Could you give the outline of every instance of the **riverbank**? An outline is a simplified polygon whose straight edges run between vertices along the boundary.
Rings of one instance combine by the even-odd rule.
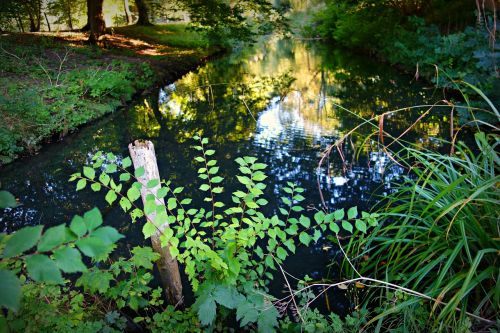
[[[164,82],[171,82],[204,62],[207,57],[216,52],[201,35],[188,31],[181,23],[146,27],[131,26],[113,29],[112,34],[104,36],[98,48],[86,44],[86,34],[79,32],[4,34],[0,36],[0,113],[2,119],[0,126],[0,165],[9,163],[22,155],[35,154],[43,143],[61,139],[81,126],[105,115],[128,103],[134,96]]]

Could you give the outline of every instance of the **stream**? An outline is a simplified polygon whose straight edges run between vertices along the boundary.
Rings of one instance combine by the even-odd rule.
[[[215,149],[222,176],[226,179],[225,194],[231,193],[239,185],[234,176],[238,171],[234,159],[244,155],[255,156],[267,166],[266,213],[277,212],[284,187],[289,180],[306,189],[304,205],[319,209],[321,202],[318,187],[318,176],[325,201],[330,209],[355,206],[367,210],[391,189],[391,181],[404,174],[405,170],[391,162],[385,153],[363,138],[378,129],[368,126],[362,127],[341,149],[347,160],[347,167],[335,150],[317,175],[317,167],[323,151],[336,140],[360,123],[361,119],[402,107],[434,103],[440,99],[440,95],[411,76],[402,74],[386,64],[342,50],[297,40],[283,40],[271,38],[250,48],[246,48],[204,65],[151,95],[138,97],[133,104],[83,128],[59,142],[47,145],[35,156],[24,158],[0,169],[0,178],[3,188],[14,193],[21,203],[19,207],[0,212],[0,227],[2,232],[11,232],[26,225],[69,223],[72,217],[96,206],[101,209],[106,224],[117,228],[128,237],[122,249],[148,243],[143,238],[140,223],[131,224],[129,217],[117,206],[109,207],[105,202],[103,193],[95,193],[88,189],[76,192],[74,183],[68,183],[68,177],[90,161],[93,154],[100,150],[126,157],[128,144],[135,139],[149,139],[154,143],[161,175],[177,186],[185,186],[184,194],[196,200],[198,196],[197,162],[192,161],[197,152],[191,148],[193,135],[200,134],[209,139],[209,147]],[[336,270],[328,268],[338,251],[325,237],[308,248],[302,247],[285,262],[285,269],[293,275],[301,278],[307,274],[314,279],[335,278]],[[437,112],[415,126],[404,138],[425,148],[437,145],[437,138],[448,136],[449,126],[447,115]],[[384,130],[398,136],[415,121],[423,111],[406,110],[385,117]],[[342,290],[329,293],[329,305],[339,313],[345,313],[349,305]],[[271,287],[272,294],[278,295],[283,290],[283,281],[277,278]],[[362,149],[359,157],[354,160],[353,147]],[[316,301],[324,305],[324,297]]]

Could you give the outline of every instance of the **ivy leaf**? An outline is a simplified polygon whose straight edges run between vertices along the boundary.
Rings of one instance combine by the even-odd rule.
[[[61,284],[64,282],[60,271],[55,262],[45,255],[37,254],[29,256],[25,260],[28,273],[30,277],[34,280],[38,282],[44,282],[48,283]]]
[[[0,279],[2,286],[0,289],[0,307],[5,307],[8,309],[16,311],[19,309],[21,296],[21,283],[17,277],[12,271],[4,269],[0,269]]]
[[[96,192],[100,191],[102,186],[101,185],[100,183],[92,183],[91,186],[92,191]]]
[[[25,227],[19,230],[12,235],[8,240],[5,246],[3,253],[3,258],[8,258],[19,255],[35,246],[40,238],[43,226],[39,226],[29,227]]]
[[[140,167],[136,169],[135,170],[134,174],[136,178],[138,178],[144,175],[145,174],[145,170],[144,167]]]
[[[208,184],[203,184],[198,188],[202,191],[206,191],[210,188]]]
[[[38,252],[43,252],[51,250],[60,245],[64,243],[66,239],[66,229],[64,224],[50,228],[44,233],[39,242],[37,248]]]
[[[17,204],[17,202],[14,196],[10,192],[6,191],[0,191],[0,209],[3,209],[9,207],[15,207]]]
[[[83,216],[83,218],[88,230],[91,231],[93,230],[102,224],[103,220],[102,221],[102,216],[98,208],[94,208],[91,210],[86,212]]]
[[[129,211],[132,207],[132,205],[129,199],[125,198],[126,197],[121,197],[120,201],[119,202],[120,207],[122,208],[124,212],[125,212]]]
[[[67,273],[83,272],[88,268],[83,264],[81,255],[79,251],[74,248],[66,247],[62,247],[64,248],[59,249],[54,252],[54,257],[56,265],[63,271]]]
[[[70,225],[70,230],[79,237],[82,237],[87,232],[87,228],[86,226],[83,218],[77,215],[73,217],[73,218]]]

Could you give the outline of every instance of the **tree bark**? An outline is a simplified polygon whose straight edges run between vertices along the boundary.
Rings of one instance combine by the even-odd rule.
[[[169,228],[168,222],[161,225],[156,225],[156,231],[151,237],[152,247],[161,257],[157,263],[161,279],[167,298],[171,304],[178,305],[182,305],[183,301],[182,292],[182,286],[178,264],[177,260],[171,256],[168,245],[164,247],[161,246],[160,237],[165,230]],[[153,188],[149,188],[145,185],[151,180],[160,179],[153,143],[149,141],[136,141],[128,146],[135,170],[143,166],[145,173],[137,180],[142,184],[141,191],[141,195],[144,206],[146,203],[146,198],[148,194],[156,194],[160,188],[160,184]],[[165,210],[165,204],[164,199],[155,198],[156,205],[162,206]],[[157,212],[153,212],[146,217],[150,221],[154,224]]]
[[[89,36],[89,40],[88,40],[90,44],[97,44],[99,37],[105,34],[105,23],[102,10],[103,8],[103,0],[88,0],[88,8],[90,28]]]
[[[133,23],[132,16],[130,11],[129,0],[124,0],[124,10],[126,18],[127,24],[129,25]]]
[[[148,9],[145,0],[135,0],[138,11],[138,18],[137,25],[144,25],[142,26],[152,25],[150,21],[149,20]]]
[[[47,15],[44,11],[44,17],[45,17],[49,32],[51,32],[51,28],[49,20]]]
[[[87,5],[87,23],[79,30],[83,32],[86,31],[90,31],[90,23],[91,19],[90,12],[89,8],[91,7],[91,1],[93,0],[88,0],[86,1]]]

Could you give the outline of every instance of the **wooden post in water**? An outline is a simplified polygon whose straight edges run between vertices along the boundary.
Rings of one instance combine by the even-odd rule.
[[[162,283],[169,301],[175,305],[181,305],[183,301],[182,292],[182,286],[178,264],[177,260],[171,256],[168,245],[164,247],[161,246],[160,237],[169,226],[167,222],[162,225],[156,225],[155,223],[156,212],[147,215],[148,220],[153,222],[156,226],[157,230],[151,237],[152,246],[155,252],[162,256],[157,263]],[[129,144],[129,150],[135,170],[143,166],[145,173],[137,180],[142,184],[141,191],[141,195],[144,206],[146,203],[146,196],[151,193],[156,194],[160,187],[160,185],[148,189],[146,185],[150,180],[160,179],[154,147],[151,141],[141,141],[137,140],[133,143]],[[165,205],[163,198],[156,198],[156,205]]]

